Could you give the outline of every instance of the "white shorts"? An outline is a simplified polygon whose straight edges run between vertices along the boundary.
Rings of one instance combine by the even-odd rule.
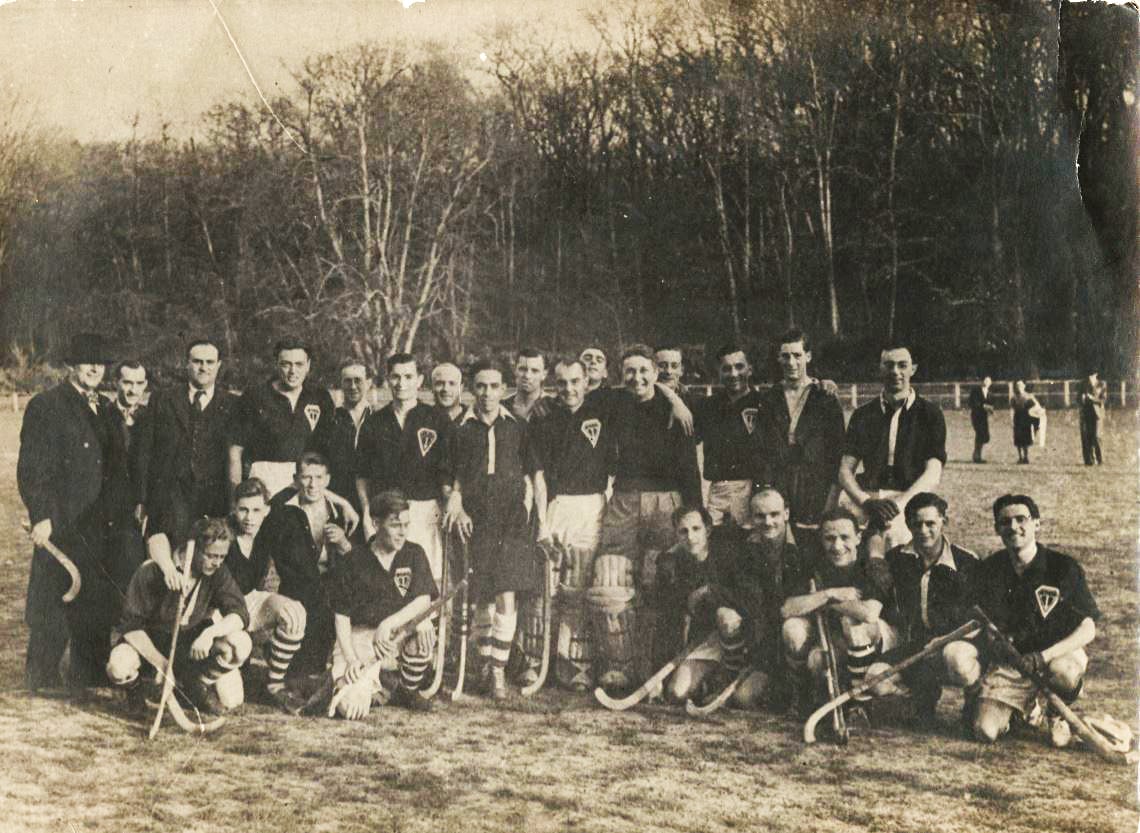
[[[549,532],[562,546],[595,551],[600,541],[602,522],[606,507],[606,501],[603,493],[580,495],[559,495],[549,503],[546,520]]]
[[[296,466],[295,462],[254,461],[251,465],[249,476],[258,478],[265,484],[271,497],[294,484]]]
[[[410,523],[407,534],[407,539],[423,548],[431,568],[433,579],[439,584],[442,573],[442,540],[441,527],[442,515],[438,500],[409,500]]]
[[[731,516],[738,526],[748,526],[750,517],[749,505],[752,489],[752,481],[744,480],[729,480],[710,482],[707,503],[708,511],[714,524],[721,524],[726,514]]]

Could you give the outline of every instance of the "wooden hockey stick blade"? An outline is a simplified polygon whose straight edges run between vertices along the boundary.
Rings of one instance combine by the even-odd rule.
[[[735,678],[710,701],[702,705],[698,705],[691,699],[686,700],[685,711],[689,716],[698,717],[708,716],[722,707],[734,694],[741,682],[756,670],[749,666],[747,666],[739,672]]]
[[[428,688],[420,691],[419,695],[425,699],[430,699],[437,694],[442,684],[444,667],[446,656],[447,620],[447,612],[445,608],[440,615],[437,633],[437,643],[432,682]],[[442,554],[441,577],[440,585],[445,593],[448,580],[448,557],[446,549],[447,538],[445,533],[441,550]]]
[[[215,732],[223,726],[226,720],[225,716],[220,716],[208,722],[195,722],[190,719],[175,696],[171,695],[168,699],[167,706],[177,725],[185,731],[192,734],[209,734]],[[164,690],[167,679],[163,670],[164,659],[156,650],[149,651],[133,642],[128,642],[163,678]]]
[[[43,547],[65,570],[68,574],[71,582],[69,588],[62,596],[62,601],[68,603],[74,600],[78,595],[82,586],[81,576],[74,562],[56,545],[52,541],[48,540]],[[30,526],[27,522],[23,524],[25,531],[30,531]]]
[[[629,695],[623,698],[614,698],[609,695],[600,686],[594,689],[594,694],[599,703],[608,709],[616,711],[627,710],[643,700],[652,692],[661,686],[666,678],[689,656],[698,650],[710,647],[717,642],[718,636],[715,630],[701,642],[689,645],[634,691]]]
[[[838,667],[835,658],[834,649],[825,618],[825,608],[816,609],[814,618],[819,646],[824,655],[824,670],[828,696],[834,700],[839,694],[839,682]],[[849,734],[844,715],[841,711],[836,710],[832,712],[832,722],[837,744],[846,745],[849,739]],[[816,593],[816,583],[813,577],[809,584],[810,592]]]
[[[971,620],[953,631],[929,642],[923,649],[852,689],[828,701],[813,712],[805,723],[803,733],[805,743],[814,743],[816,739],[815,731],[820,720],[832,711],[836,710],[856,696],[870,690],[882,682],[897,676],[904,670],[944,647],[951,642],[968,638],[981,627],[976,620]]]
[[[399,643],[413,634],[418,626],[437,612],[443,610],[449,601],[466,588],[469,578],[465,577],[450,594],[443,595],[414,617],[397,629],[392,636],[393,642]],[[349,686],[345,685],[338,687],[330,700],[327,710],[327,717],[334,717],[336,708],[347,693]],[[362,673],[362,677],[372,676],[379,673],[383,660],[376,660],[368,665]]]
[[[1008,637],[996,625],[979,606],[974,606],[972,613],[994,637],[1004,651],[1015,663],[1018,670],[1030,679],[1045,695],[1051,707],[1070,724],[1078,736],[1089,744],[1102,758],[1117,763],[1132,763],[1127,753],[1122,753],[1111,747],[1104,737],[1075,712],[1070,707],[1053,688],[1051,681],[1047,676],[1036,673],[1027,674],[1020,667],[1021,655]]]
[[[543,647],[540,668],[536,680],[530,684],[519,689],[521,696],[528,697],[532,695],[542,687],[545,682],[549,669],[552,636],[551,632],[553,619],[552,615],[553,599],[551,591],[553,564],[549,559],[544,548],[545,566],[544,570],[543,605]]]

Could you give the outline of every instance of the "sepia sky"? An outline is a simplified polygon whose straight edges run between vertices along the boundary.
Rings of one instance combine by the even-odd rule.
[[[124,137],[137,113],[141,130],[148,133],[167,121],[178,135],[193,130],[200,114],[219,99],[255,93],[208,0],[0,0],[0,84],[30,108],[38,122],[82,140]],[[270,98],[291,84],[288,70],[309,54],[331,51],[362,40],[396,38],[417,41],[435,40],[470,62],[473,73],[480,69],[481,33],[503,24],[524,22],[563,38],[591,38],[583,10],[600,7],[589,0],[425,0],[406,9],[396,0],[215,0],[263,90]]]

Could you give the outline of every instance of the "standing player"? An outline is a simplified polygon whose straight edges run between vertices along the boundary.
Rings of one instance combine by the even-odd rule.
[[[911,387],[911,379],[917,368],[909,348],[901,344],[889,344],[881,350],[879,368],[883,384],[880,396],[855,411],[848,426],[838,473],[838,483],[867,522],[867,544],[870,557],[883,557],[886,549],[909,541],[910,536],[901,513],[912,496],[922,491],[934,491],[938,486],[946,459],[946,428],[943,414],[938,406],[922,397]],[[862,471],[856,475],[856,469],[861,463]]]
[[[209,338],[192,341],[187,349],[186,382],[152,395],[150,406],[149,430],[144,435],[147,477],[144,501],[151,531],[164,531],[170,540],[185,541],[191,522],[200,517],[223,517],[228,509],[231,489],[228,480],[228,446],[232,430],[231,422],[241,401],[238,396],[217,386],[217,377],[221,366],[219,346]]]
[[[408,539],[423,548],[431,565],[433,578],[439,582],[442,565],[441,514],[440,502],[449,495],[453,475],[450,456],[453,426],[439,410],[418,401],[418,393],[423,380],[414,355],[397,352],[386,361],[387,383],[392,395],[392,402],[368,419],[362,431],[358,455],[356,488],[363,510],[365,541],[376,532],[369,512],[368,495],[375,492],[398,490],[409,500],[410,521]]]
[[[682,350],[675,343],[656,347],[654,354],[654,362],[657,369],[658,379],[661,384],[678,394],[682,395],[684,390],[682,382],[685,370]]]
[[[505,670],[517,628],[516,594],[536,589],[539,579],[524,501],[529,479],[526,447],[527,427],[501,405],[503,387],[501,371],[488,362],[478,362],[472,369],[472,387],[475,397],[474,406],[465,413],[455,435],[455,478],[447,509],[447,528],[456,529],[461,538],[470,542],[470,565],[473,571],[472,594],[478,607],[475,627],[479,652],[485,663],[481,671],[485,680],[489,680],[493,697],[499,700],[507,698]]]
[[[605,352],[599,347],[594,344],[583,349],[579,355],[579,359],[586,371],[587,383],[587,394],[591,394],[595,391],[601,389],[608,389],[608,362]]]
[[[239,669],[251,652],[251,641],[245,630],[249,620],[241,592],[223,564],[229,551],[232,533],[225,519],[202,519],[195,522],[190,532],[195,544],[190,576],[191,581],[174,659],[174,671],[177,684],[203,712],[216,713],[238,707],[245,697]],[[132,688],[139,682],[144,656],[149,662],[164,659],[165,646],[169,646],[182,591],[169,589],[157,563],[148,560],[134,573],[124,602],[122,618],[114,632],[106,673],[115,685]],[[183,546],[176,554],[180,560],[188,556]]]
[[[330,491],[347,499],[355,511],[361,512],[362,508],[357,491],[356,478],[357,454],[363,426],[373,412],[369,400],[372,387],[371,377],[365,364],[357,358],[343,360],[338,371],[340,388],[343,396],[343,404],[334,410],[330,423],[329,430],[324,437],[324,447],[320,450],[329,462],[331,471],[329,487]]]
[[[538,540],[553,549],[560,561],[562,578],[557,590],[558,623],[555,672],[559,683],[577,690],[588,690],[593,684],[592,663],[594,643],[586,614],[586,594],[593,576],[593,565],[599,541],[608,479],[611,426],[603,408],[595,401],[587,401],[585,369],[578,359],[561,359],[554,367],[558,404],[548,416],[532,424],[530,450],[533,459],[535,503],[539,527]],[[532,649],[526,657],[532,670],[537,659]]]
[[[140,404],[147,387],[147,372],[141,363],[133,360],[119,363],[115,371],[116,395],[110,407],[104,409],[108,442],[106,462],[107,467],[103,488],[104,517],[106,525],[106,551],[105,566],[116,589],[115,600],[121,598],[132,576],[145,557],[141,527],[145,514],[143,499],[147,459],[143,437],[148,433],[149,414],[147,406]]]
[[[1101,423],[1104,421],[1107,396],[1107,385],[1098,378],[1098,373],[1094,371],[1081,383],[1079,420],[1083,459],[1085,465],[1103,465],[1103,458],[1099,435]]]
[[[303,452],[327,446],[324,434],[329,430],[334,409],[331,398],[326,390],[308,381],[311,354],[304,342],[290,337],[276,343],[274,350],[276,378],[245,393],[241,398],[229,451],[229,476],[231,488],[242,481],[245,462],[249,463],[248,476],[260,478],[273,496],[293,483],[295,463]]]
[[[824,679],[826,667],[813,618],[816,611],[822,611],[830,628],[838,666],[846,669],[847,680],[838,681],[843,690],[860,684],[879,655],[892,649],[897,641],[896,632],[882,616],[885,598],[868,573],[866,560],[856,557],[859,540],[857,519],[847,508],[837,507],[822,515],[820,531],[823,553],[812,574],[802,576],[800,587],[787,597],[780,611],[783,618],[782,635],[785,658],[792,672],[799,677],[801,707],[811,701],[811,687]],[[869,694],[852,702],[852,717],[861,706],[869,705]],[[812,591],[808,582],[814,578],[817,588]]]
[[[983,452],[984,446],[990,442],[990,433],[989,418],[995,409],[989,393],[993,380],[987,375],[983,380],[981,385],[972,389],[969,398],[969,403],[971,422],[975,437],[974,449],[972,458],[974,463],[984,463]]]
[[[760,454],[756,432],[760,413],[759,394],[751,390],[750,383],[752,370],[745,351],[737,345],[729,345],[719,349],[716,356],[721,389],[709,397],[696,403],[694,408],[697,437],[703,448],[703,478],[710,482],[708,496],[708,510],[714,524],[720,524],[727,516],[740,526],[748,522],[748,505],[754,480],[760,480],[756,461]]]
[[[843,447],[844,421],[842,407],[836,395],[828,391],[825,383],[814,382],[807,373],[812,357],[810,342],[802,330],[792,329],[779,336],[777,357],[782,379],[760,398],[759,465],[761,471],[760,482],[772,485],[785,497],[796,538],[803,545],[815,544],[819,522],[834,488]]]
[[[1038,544],[1041,516],[1037,504],[1027,495],[1005,494],[993,503],[995,530],[1005,546],[978,565],[977,596],[981,606],[996,625],[1011,639],[1023,660],[1023,668],[1047,676],[1066,702],[1074,702],[1080,692],[1089,661],[1085,649],[1095,638],[1099,610],[1086,582],[1083,570],[1072,557]],[[991,743],[1008,731],[1012,714],[1031,715],[1038,694],[1035,685],[1019,668],[1012,667],[1003,657],[990,658],[982,678],[976,715],[973,725],[975,736]],[[1050,732],[1054,745],[1066,746],[1071,737],[1071,726],[1057,714],[1051,718]]]
[[[682,505],[701,506],[700,476],[693,442],[672,419],[669,401],[656,395],[656,370],[652,351],[644,345],[632,345],[622,356],[622,375],[631,397],[617,401],[609,416],[613,431],[615,488],[603,521],[602,538],[589,597],[597,622],[596,632],[605,635],[600,646],[606,669],[599,680],[603,688],[617,690],[629,687],[635,672],[633,640],[642,646],[642,661],[647,660],[652,640],[652,610],[643,609],[642,626],[638,632],[635,602],[639,586],[642,591],[652,590],[657,555],[671,545],[673,535],[672,514]]]
[[[549,411],[553,401],[543,393],[543,387],[547,374],[545,359],[541,352],[532,348],[524,348],[518,352],[514,369],[514,380],[517,391],[503,399],[503,405],[509,409],[516,418],[528,422],[534,417],[544,417]]]
[[[280,577],[279,593],[301,603],[305,611],[305,633],[303,642],[293,661],[293,670],[300,674],[324,673],[334,640],[332,613],[328,605],[327,576],[337,560],[351,549],[341,505],[332,501],[327,490],[330,477],[327,462],[318,452],[304,452],[296,463],[295,494],[274,506],[255,538],[252,559],[258,565],[272,560]]]
[[[461,371],[457,366],[451,363],[442,363],[434,367],[431,373],[432,389],[436,408],[441,410],[453,424],[461,418],[464,411],[461,398],[463,388]]]
[[[98,567],[103,555],[100,493],[105,472],[105,422],[99,417],[105,405],[97,391],[109,360],[101,338],[93,333],[73,336],[65,356],[67,379],[30,400],[23,416],[16,483],[30,520],[33,551],[25,611],[29,634],[26,658],[26,686],[33,691],[57,687],[61,683],[59,668],[70,634],[71,646],[68,686],[75,689],[106,683],[103,669],[107,655],[107,634],[114,623],[105,604],[108,588]],[[82,575],[82,590],[75,600],[65,606],[60,597],[69,587],[69,576],[44,548],[50,541],[68,554]]]
[[[945,500],[933,493],[923,492],[914,496],[905,508],[906,522],[913,536],[911,543],[895,547],[886,554],[887,570],[878,572],[880,592],[890,600],[899,636],[897,656],[885,658],[890,661],[918,653],[929,641],[951,632],[969,620],[979,560],[974,553],[951,543],[946,537],[947,505]],[[977,648],[970,641],[958,640],[946,645],[939,654],[910,668],[901,676],[914,701],[916,721],[924,725],[932,726],[943,683],[965,688],[968,714],[972,717],[981,669]],[[876,697],[895,691],[894,683],[888,682],[874,689]],[[872,666],[867,673],[872,677],[888,669],[886,664]]]
[[[406,538],[411,521],[409,505],[398,492],[375,492],[369,501],[377,528],[367,547],[355,547],[338,565],[330,581],[329,599],[335,617],[336,641],[332,664],[332,675],[347,692],[338,705],[338,714],[351,721],[365,717],[373,705],[385,705],[394,694],[405,707],[419,711],[430,710],[430,702],[418,693],[432,655],[435,633],[430,617],[419,624],[415,632],[399,641],[394,635],[399,628],[427,609],[438,593],[423,549]],[[381,667],[368,674],[368,668],[380,659]],[[391,672],[398,672],[396,682],[390,679]]]

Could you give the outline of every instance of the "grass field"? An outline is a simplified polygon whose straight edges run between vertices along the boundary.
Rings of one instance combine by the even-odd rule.
[[[259,706],[246,706],[217,737],[191,738],[170,725],[150,744],[141,723],[126,721],[110,694],[89,705],[29,698],[21,690],[24,632],[22,612],[30,550],[14,482],[19,417],[5,413],[0,418],[0,732],[0,830],[57,831],[504,831],[915,831],[1025,831],[1029,833],[1131,833],[1137,829],[1136,773],[1125,766],[1112,767],[1082,749],[1052,750],[1041,736],[1020,735],[990,747],[961,739],[955,720],[961,696],[949,691],[940,708],[941,729],[930,735],[886,727],[854,735],[845,751],[824,743],[806,748],[799,740],[800,726],[764,713],[723,712],[701,723],[663,706],[616,714],[605,712],[588,698],[548,692],[498,707],[477,698],[423,715],[382,708],[360,724],[286,717]],[[1037,497],[1045,516],[1041,539],[1081,559],[1103,612],[1082,704],[1087,712],[1108,712],[1137,726],[1137,429],[1134,413],[1113,412],[1104,448],[1111,464],[1094,470],[1082,466],[1074,411],[1051,414],[1048,450],[1035,450],[1032,466],[1015,466],[1007,413],[997,415],[988,466],[971,465],[972,435],[964,413],[948,413],[951,458],[941,489],[951,502],[953,539],[985,555],[997,546],[987,505],[1004,490],[1025,491]]]

